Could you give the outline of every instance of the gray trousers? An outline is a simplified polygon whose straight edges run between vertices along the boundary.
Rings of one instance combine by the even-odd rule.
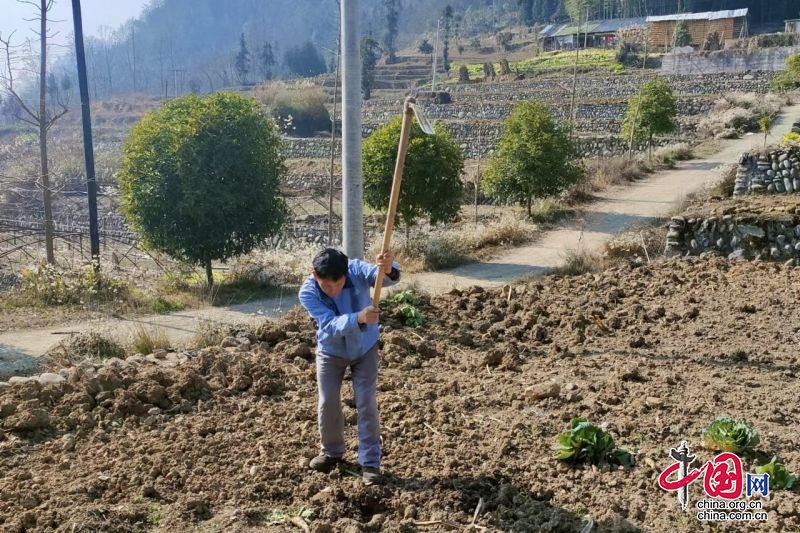
[[[377,344],[360,358],[352,360],[318,353],[316,357],[317,379],[319,396],[318,407],[318,419],[322,451],[326,455],[339,458],[345,454],[344,429],[344,420],[341,401],[341,387],[347,366],[351,368],[352,382],[356,406],[359,444],[358,451],[358,461],[361,466],[379,468],[381,460],[380,427],[377,403],[378,349]]]

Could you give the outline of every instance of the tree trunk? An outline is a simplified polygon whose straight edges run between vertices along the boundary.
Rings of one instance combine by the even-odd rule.
[[[109,44],[105,51],[105,58],[107,75],[108,83],[108,96],[113,96],[113,82],[111,72],[111,64],[109,54]]]
[[[529,195],[527,198],[527,209],[528,217],[530,218],[532,215],[532,196]]]
[[[89,70],[92,74],[92,82],[93,96],[96,101],[98,97],[97,87],[97,83],[96,64],[94,56],[94,45],[93,40],[89,39],[87,48],[89,56],[89,62],[91,66]]]
[[[210,288],[213,287],[213,274],[212,270],[211,261],[210,259],[205,261],[205,267],[207,278],[208,287]]]
[[[649,146],[649,160],[652,161],[653,143],[653,136],[652,131],[649,135],[648,148]]]
[[[133,88],[134,94],[137,90],[136,65],[136,59],[135,36],[135,24],[131,22],[131,44],[132,66],[132,78]]]
[[[41,48],[40,67],[39,128],[40,155],[41,161],[41,175],[44,204],[46,259],[49,264],[54,264],[54,230],[52,210],[52,201],[48,165],[47,136],[46,93],[47,49],[47,6],[48,0],[41,0],[40,7],[40,44]]]

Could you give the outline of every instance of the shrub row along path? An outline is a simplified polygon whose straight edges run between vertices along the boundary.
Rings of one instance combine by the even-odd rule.
[[[581,218],[565,222],[557,228],[544,233],[532,244],[507,250],[490,261],[473,263],[442,272],[407,275],[400,288],[411,285],[434,294],[475,285],[487,287],[498,286],[523,277],[542,273],[563,263],[570,252],[596,252],[611,236],[632,226],[653,221],[666,216],[688,195],[716,183],[725,169],[737,162],[741,153],[763,146],[763,135],[750,135],[741,139],[721,141],[719,150],[713,156],[680,163],[676,168],[659,172],[636,183],[612,188],[603,192],[596,201],[585,207]],[[237,305],[131,318],[111,318],[50,328],[13,331],[0,334],[0,377],[23,372],[36,365],[36,359],[67,336],[75,332],[96,332],[125,343],[142,330],[166,334],[175,346],[186,344],[208,323],[243,323],[281,315],[297,304],[294,292],[280,296]],[[768,138],[768,143],[777,142],[800,117],[800,103],[783,109]]]

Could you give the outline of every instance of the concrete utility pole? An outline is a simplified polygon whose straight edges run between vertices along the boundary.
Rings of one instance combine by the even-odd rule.
[[[90,244],[92,261],[95,272],[99,272],[100,250],[97,205],[97,188],[96,183],[90,108],[89,93],[83,35],[81,5],[80,0],[72,0],[73,19],[79,87],[81,101],[85,167],[86,169],[90,232]]]
[[[359,0],[341,0],[341,31],[342,59],[341,64],[342,80],[342,188],[343,248],[348,257],[363,259],[364,254],[363,195],[362,161],[361,154],[362,147],[361,96],[361,71],[359,17]]]

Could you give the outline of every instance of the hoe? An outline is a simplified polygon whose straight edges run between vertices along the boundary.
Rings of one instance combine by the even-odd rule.
[[[404,103],[404,110],[398,152],[393,178],[389,206],[386,221],[381,253],[389,250],[400,191],[404,167],[413,117],[417,119],[423,132],[428,135],[434,135],[435,131],[416,102],[415,98],[408,96]],[[383,276],[377,276],[374,288],[373,305],[376,309],[379,305],[383,280]]]

